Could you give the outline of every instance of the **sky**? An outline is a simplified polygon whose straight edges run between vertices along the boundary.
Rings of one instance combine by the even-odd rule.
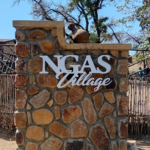
[[[12,6],[13,4],[13,0],[12,1],[8,0],[3,0],[5,1],[1,1],[0,8],[0,39],[14,39],[15,37],[15,29],[12,24],[13,20],[34,20],[32,16],[30,15],[31,9],[31,5],[26,1],[28,0],[23,1],[18,5]],[[102,9],[101,14],[101,16],[105,16],[107,14],[110,18],[112,17],[116,19],[118,19],[122,17],[122,14],[116,11],[116,9],[113,5],[109,5],[104,9]],[[133,29],[122,28],[124,27],[120,26],[116,29],[114,30],[119,30],[123,31],[125,30],[129,32],[130,33],[138,33],[138,32],[140,29],[138,23],[136,23],[135,22],[134,27]],[[63,4],[64,2],[64,0],[63,0]]]
[[[1,19],[0,24],[0,39],[14,39],[15,37],[15,29],[12,24],[13,20],[33,20],[32,16],[30,14],[31,7],[28,3],[24,1],[19,4],[20,5],[14,5],[16,6],[12,7],[13,3],[13,0],[3,0],[5,1],[1,1],[0,8],[0,21]]]

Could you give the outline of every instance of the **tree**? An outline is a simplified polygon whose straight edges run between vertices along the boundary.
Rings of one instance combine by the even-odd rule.
[[[137,18],[138,14],[136,13],[138,13],[138,9],[143,6],[143,4],[141,0],[124,0],[124,4],[123,2],[122,5],[118,6],[116,6],[119,12],[122,12],[124,15],[125,16],[121,19],[119,19],[119,22],[123,24],[126,24],[126,26],[131,27],[133,27],[131,26],[135,24],[132,24],[132,25],[128,23],[134,23],[135,21],[139,21]]]
[[[127,15],[118,21],[121,23],[126,24],[129,26],[129,23],[133,23],[132,25],[134,26],[134,22],[137,21],[139,22],[139,27],[140,25],[141,29],[139,32],[138,37],[134,35],[131,35],[127,33],[130,38],[135,42],[133,46],[133,48],[140,49],[149,49],[150,47],[150,0],[142,0],[144,1],[138,0],[125,0],[125,3],[121,6],[119,6],[117,7],[119,11],[123,12]]]
[[[140,23],[141,28],[144,30],[145,29],[150,31],[150,25],[149,27],[150,21],[150,11],[149,13],[150,9],[150,0],[143,0],[143,5],[141,7],[137,8],[135,18],[136,16],[136,18]]]
[[[137,8],[136,12],[136,16],[135,14],[137,20],[140,22],[140,25],[143,31],[144,29],[146,32],[145,36],[142,38],[140,44],[139,49],[148,49],[146,50],[150,49],[150,0],[143,0],[143,5],[141,7]],[[149,56],[149,53],[148,54]]]
[[[129,22],[131,23],[135,23],[133,22],[138,21],[141,28],[141,29],[137,35],[131,35],[127,33],[131,39],[129,40],[134,40],[134,42],[133,49],[142,50],[146,50],[148,51],[143,51],[138,53],[132,58],[137,61],[138,61],[144,58],[145,57],[149,57],[150,53],[149,49],[150,51],[150,0],[145,0],[141,1],[137,0],[126,0],[126,3],[118,8],[120,11],[124,11],[124,13],[128,14],[125,18],[121,19],[120,22],[129,24]]]
[[[43,20],[52,20],[50,21],[59,20],[65,20],[65,23],[74,22],[77,28],[85,29],[90,35],[91,42],[100,43],[108,41],[115,37],[115,33],[113,30],[113,33],[108,33],[108,28],[112,29],[111,25],[107,26],[107,22],[109,18],[105,15],[104,17],[100,16],[100,11],[109,3],[114,1],[112,0],[70,0],[68,3],[64,4],[58,2],[56,3],[52,2],[54,1],[49,2],[45,0],[27,0],[31,3],[32,7],[32,11],[31,14],[36,18]],[[13,4],[19,3],[23,0],[15,0]],[[70,37],[70,35],[66,33],[67,34],[65,35]]]

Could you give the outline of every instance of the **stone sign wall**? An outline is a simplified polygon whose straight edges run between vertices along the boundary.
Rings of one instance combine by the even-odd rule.
[[[16,47],[16,55],[18,58],[16,61],[16,70],[17,74],[15,78],[16,92],[16,106],[15,119],[17,128],[16,139],[18,146],[17,150],[127,150],[128,124],[126,117],[128,113],[128,102],[129,100],[125,93],[128,91],[128,81],[126,77],[128,73],[128,52],[131,47],[131,44],[68,44],[64,39],[64,22],[36,21],[14,21],[13,26],[17,29],[15,34],[17,42]],[[100,87],[97,92],[94,90],[95,86],[73,86],[70,84],[63,88],[64,89],[57,88],[57,84],[63,76],[62,74],[59,80],[55,76],[55,71],[48,65],[46,65],[46,71],[50,72],[47,74],[39,74],[42,70],[43,61],[40,56],[48,56],[57,66],[58,62],[54,55],[79,55],[78,63],[73,57],[66,58],[65,69],[70,69],[72,65],[82,65],[87,55],[90,55],[96,67],[105,70],[97,61],[97,58],[102,55],[110,55],[110,60],[104,60],[112,66],[110,72],[104,75],[97,73],[91,74],[94,79],[110,77],[112,81],[109,85]],[[90,68],[86,68],[86,72],[90,72]]]

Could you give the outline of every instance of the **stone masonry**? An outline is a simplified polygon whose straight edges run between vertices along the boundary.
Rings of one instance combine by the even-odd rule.
[[[128,51],[131,47],[130,44],[69,44],[64,41],[64,29],[63,22],[37,21],[14,21],[13,24],[16,29],[15,35],[17,40],[16,49],[16,56],[18,57],[16,61],[16,70],[17,74],[15,78],[16,92],[16,108],[15,117],[17,129],[16,136],[16,142],[18,146],[17,150],[127,150],[128,124],[125,116],[128,114],[128,102],[129,100],[125,93],[128,91],[128,81],[126,76],[128,73]],[[96,93],[93,86],[75,86],[69,85],[62,89],[57,88],[58,79],[56,79],[54,70],[47,65],[45,70],[49,72],[48,74],[39,74],[42,70],[42,60],[41,55],[46,55],[50,57],[57,66],[57,62],[53,55],[79,55],[79,62],[75,62],[74,58],[68,58],[66,61],[66,68],[69,68],[71,64],[79,63],[82,67],[86,54],[91,56],[96,67],[103,69],[96,61],[99,56],[104,54],[111,55],[110,61],[106,60],[112,67],[111,71],[106,75],[98,74],[93,74],[93,78],[111,77],[112,83],[105,87],[101,86]],[[88,68],[86,71],[89,72]]]

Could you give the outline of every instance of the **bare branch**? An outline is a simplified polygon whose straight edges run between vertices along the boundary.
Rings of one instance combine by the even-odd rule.
[[[85,29],[88,33],[89,31],[88,30],[89,26],[89,22],[88,17],[87,17],[85,12],[83,3],[80,4],[83,6],[80,6],[79,2],[77,5],[81,10],[84,16],[86,23],[86,25]]]
[[[106,40],[106,39],[112,39],[112,34],[106,33],[105,38],[104,36],[105,28],[102,28],[104,27],[100,25],[99,19],[99,10],[101,10],[105,4],[105,0],[82,0],[76,1],[79,3],[74,3],[73,6],[68,6],[53,0],[50,1],[46,0],[27,0],[25,1],[30,1],[32,5],[32,10],[31,14],[35,17],[42,20],[52,20],[50,21],[58,20],[62,19],[65,20],[65,24],[66,24],[72,21],[76,24],[75,25],[82,29],[85,29],[88,33],[90,24],[93,24],[93,27],[94,31],[92,30],[94,33],[96,30],[96,32],[98,39],[96,42],[102,42]],[[119,44],[121,40],[119,38],[117,39],[117,34],[114,32],[112,27],[110,24],[110,27],[113,32],[114,37],[116,38]],[[21,2],[23,0],[14,0],[14,4]],[[66,33],[65,35],[70,38],[72,37],[70,35]],[[85,2],[88,2],[92,5],[86,5]],[[73,0],[69,0],[69,2],[74,2]],[[91,18],[92,19],[93,23],[90,22]],[[85,23],[81,24],[84,20]],[[76,12],[76,16],[74,15]],[[83,26],[84,24],[85,26],[85,27]],[[111,38],[110,37],[111,34]]]
[[[12,7],[16,5],[17,4],[19,4],[21,0],[15,0],[13,3]]]
[[[137,39],[126,32],[126,34],[130,37],[136,42],[140,45],[141,44]]]
[[[101,43],[105,40],[105,36],[100,42]]]
[[[82,11],[81,13],[80,11],[80,15],[78,17],[78,22],[80,25],[81,19]]]
[[[108,25],[107,26],[112,30],[113,34],[118,42],[119,44],[120,42],[120,41],[117,36],[112,27]]]
[[[39,2],[36,0],[33,1],[38,4],[40,7],[42,11],[42,13],[45,18],[45,19],[53,21],[54,20],[50,18],[50,17],[45,10],[42,4],[40,3],[43,1],[39,1]]]
[[[102,6],[104,0],[101,0],[100,7],[99,7],[101,10]],[[98,1],[99,1],[100,0],[98,0]]]

